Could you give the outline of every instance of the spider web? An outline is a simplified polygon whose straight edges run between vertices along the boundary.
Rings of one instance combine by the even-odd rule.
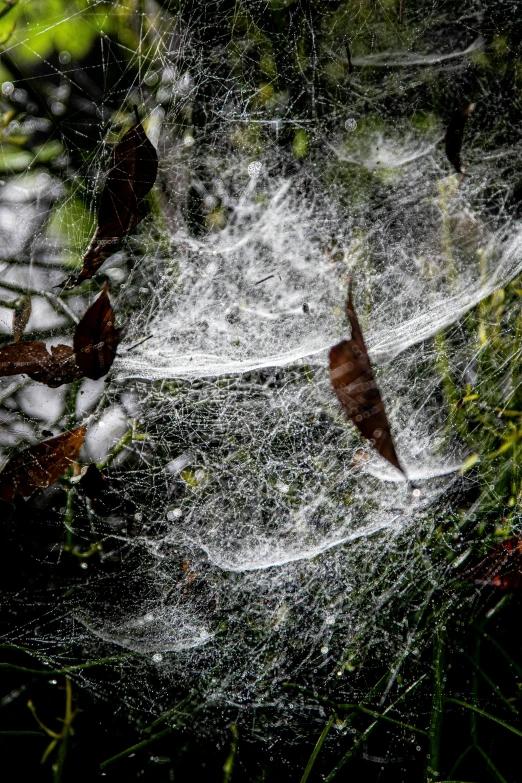
[[[58,300],[51,289],[87,247],[96,200],[114,141],[128,125],[132,104],[138,102],[147,133],[159,150],[160,173],[149,216],[105,266],[117,312],[129,312],[128,330],[109,385],[85,381],[74,414],[91,425],[83,459],[104,461],[132,422],[139,437],[122,449],[112,463],[126,500],[117,511],[99,514],[88,501],[78,499],[78,535],[103,545],[102,569],[79,557],[89,577],[48,611],[38,649],[47,659],[74,660],[73,648],[91,659],[110,650],[129,655],[121,701],[155,713],[171,706],[167,689],[192,684],[207,702],[244,707],[279,704],[285,680],[342,677],[349,649],[385,656],[411,645],[412,633],[383,631],[398,594],[407,603],[419,599],[410,582],[437,585],[448,566],[426,556],[421,543],[451,512],[455,497],[473,481],[460,473],[470,451],[450,428],[443,398],[443,358],[463,385],[473,381],[473,307],[522,272],[522,226],[511,200],[518,176],[520,133],[507,98],[477,76],[485,51],[484,17],[477,5],[416,4],[405,27],[395,27],[395,7],[348,3],[333,11],[297,3],[293,26],[271,38],[257,3],[217,3],[178,13],[148,2],[141,17],[135,8],[98,3],[71,7],[100,40],[103,86],[64,49],[38,57],[42,74],[61,72],[50,106],[59,118],[72,90],[89,104],[89,121],[63,120],[60,156],[70,155],[71,180],[43,168],[11,175],[2,192],[2,230],[10,242],[0,284],[13,300],[21,286],[34,293],[30,329],[46,329],[53,339],[82,314],[87,298],[76,293]],[[343,311],[348,277],[354,279],[356,302],[408,484],[364,444],[340,412],[327,378],[327,350],[348,333]],[[2,387],[2,400],[13,399],[1,446],[35,440],[43,426],[64,424],[64,390],[47,390],[23,380]],[[463,98],[477,100],[463,144],[469,176],[451,174],[442,141],[450,112]],[[281,89],[271,39],[302,67],[300,81]],[[301,24],[325,33],[303,53]],[[114,41],[115,18],[129,11],[128,37]],[[82,680],[102,694],[110,687],[90,672]],[[11,638],[35,645],[31,623]],[[31,42],[21,28],[11,55]],[[350,75],[344,36],[348,28],[354,71]],[[254,64],[265,72],[262,85],[248,74]],[[81,137],[91,139],[87,154],[77,156]],[[59,38],[63,17],[48,21]],[[436,338],[446,328],[447,356]]]

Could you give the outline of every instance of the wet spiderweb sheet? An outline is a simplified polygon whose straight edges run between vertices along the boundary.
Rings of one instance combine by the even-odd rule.
[[[62,625],[41,642],[47,654],[59,654],[77,643],[88,657],[107,649],[131,654],[124,702],[155,712],[169,707],[168,687],[190,681],[208,701],[244,706],[279,702],[282,683],[291,677],[338,676],[339,662],[353,640],[383,656],[409,642],[405,633],[383,631],[394,601],[414,581],[436,585],[445,567],[428,559],[419,542],[452,511],[452,500],[468,480],[459,472],[470,453],[449,426],[442,378],[450,365],[462,385],[474,382],[473,307],[522,272],[522,226],[509,202],[517,176],[515,154],[521,143],[508,117],[503,137],[488,126],[486,98],[477,104],[463,148],[470,176],[456,177],[443,153],[444,126],[461,92],[476,90],[463,75],[486,46],[474,8],[451,11],[422,4],[412,13],[423,22],[399,39],[389,30],[372,43],[368,25],[355,16],[353,101],[331,100],[321,118],[297,113],[302,95],[260,108],[229,72],[209,113],[208,128],[190,124],[193,110],[212,77],[205,60],[193,54],[198,38],[189,18],[174,19],[158,7],[152,34],[155,54],[140,86],[148,118],[144,126],[159,150],[162,216],[149,215],[126,248],[105,264],[114,282],[123,254],[133,256],[133,273],[118,285],[121,304],[139,290],[141,306],[133,313],[106,395],[106,409],[137,421],[144,439],[123,450],[115,462],[132,512],[87,513],[94,537],[108,539],[119,553],[113,568],[99,573],[86,562],[89,579],[69,592],[54,610]],[[348,333],[344,307],[348,276],[353,277],[356,304],[407,481],[376,455],[344,418],[329,384],[326,351]],[[196,230],[180,205],[189,190],[197,198],[204,227]],[[345,49],[334,38],[325,43],[331,68],[346,67]],[[410,87],[438,80],[445,116],[433,96]],[[278,137],[291,121],[294,140],[285,146]],[[217,83],[227,57],[218,51]],[[88,674],[92,687],[104,692],[94,673]],[[20,629],[17,640],[24,643],[32,629]],[[482,142],[478,127],[490,128]]]

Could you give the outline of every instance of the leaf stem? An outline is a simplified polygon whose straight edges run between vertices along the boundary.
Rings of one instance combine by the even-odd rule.
[[[500,690],[496,684],[493,681],[479,665],[472,656],[471,656],[465,652],[463,654],[472,665],[477,673],[478,672],[500,700],[502,700],[511,711],[518,715],[518,710]]]

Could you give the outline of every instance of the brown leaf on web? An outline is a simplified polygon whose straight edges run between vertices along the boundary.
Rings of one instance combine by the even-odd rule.
[[[512,536],[494,547],[481,562],[471,569],[463,572],[461,576],[477,585],[485,586],[503,590],[522,588],[522,536]]]
[[[64,433],[26,449],[11,459],[0,473],[0,499],[10,501],[17,495],[27,497],[40,489],[44,489],[50,486],[60,478],[72,462],[76,460],[85,439],[86,427],[85,425]]]
[[[462,168],[461,155],[462,141],[464,129],[469,116],[476,104],[467,102],[459,105],[454,111],[447,129],[445,139],[445,146],[447,158],[451,162],[458,173],[464,173]]]
[[[15,343],[19,341],[26,327],[30,317],[32,308],[31,303],[31,296],[26,295],[19,306],[13,312],[13,338]]]
[[[36,371],[22,370],[19,372],[25,372],[33,380],[43,383],[52,388],[56,388],[64,384],[69,383],[82,377],[82,373],[76,362],[76,358],[73,349],[69,346],[62,344],[51,347],[51,355],[47,354],[45,361],[42,361],[41,365]],[[22,342],[17,345],[27,345]]]
[[[33,379],[42,382],[51,387],[56,387],[82,376],[76,364],[72,348],[64,345],[53,346],[49,355],[45,343],[41,341],[25,342],[11,343],[0,348],[0,377],[18,374],[26,374]]]
[[[122,329],[116,329],[114,325],[114,314],[108,294],[108,287],[106,283],[100,295],[86,312],[76,327],[72,347],[61,344],[52,347],[49,353],[44,342],[38,341],[13,343],[0,348],[0,376],[19,374],[26,374],[32,379],[54,388],[81,378],[86,377],[96,380],[106,375],[113,363],[117,348],[123,333]]]
[[[346,311],[351,327],[352,334],[350,340],[344,340],[330,349],[329,357],[330,377],[333,388],[346,415],[354,424],[362,435],[372,443],[381,455],[400,471],[404,473],[397,456],[381,395],[375,380],[360,326],[354,307],[352,297],[352,287],[350,282]]]
[[[47,351],[45,343],[41,341],[32,341],[28,342],[13,343],[0,347],[0,377],[27,373],[41,369],[51,358]]]
[[[114,323],[115,319],[108,293],[108,284],[106,283],[100,295],[86,312],[76,328],[73,340],[73,347],[76,358],[76,362],[81,371],[83,376],[96,380],[107,374],[115,358],[117,346],[121,340],[123,329],[116,329]]]
[[[83,258],[83,267],[78,277],[70,277],[58,286],[70,290],[85,280],[91,278],[107,257],[114,253],[121,239],[142,220],[145,214],[144,199],[154,185],[157,176],[158,160],[156,150],[146,135],[140,121],[126,133],[114,148],[112,165],[107,175],[98,213],[98,224],[91,242]]]

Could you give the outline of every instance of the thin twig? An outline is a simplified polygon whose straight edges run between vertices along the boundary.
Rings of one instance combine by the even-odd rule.
[[[125,355],[153,337],[155,335],[151,334],[150,334],[133,345],[127,349],[123,355]]]
[[[74,323],[78,323],[79,319],[63,301],[62,297],[42,289],[27,287],[1,280],[0,283],[0,289],[5,289],[15,293],[26,294],[33,296],[39,296],[45,298],[53,303],[56,307],[60,307],[63,311]],[[78,289],[76,289],[74,293],[78,296]],[[67,295],[67,292],[64,292],[63,296]]]

